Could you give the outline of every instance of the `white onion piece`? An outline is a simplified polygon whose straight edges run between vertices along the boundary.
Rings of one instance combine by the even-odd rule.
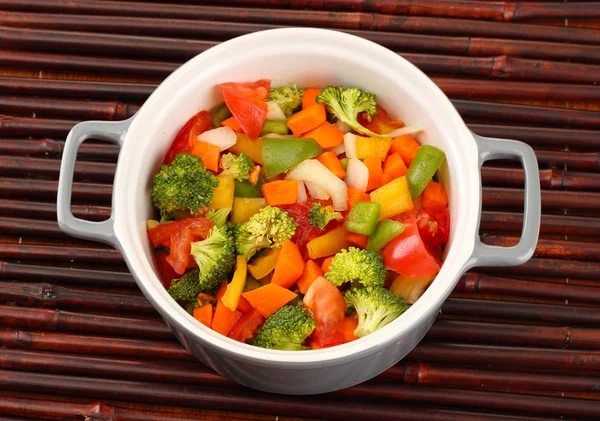
[[[333,152],[337,155],[341,155],[342,154],[346,151],[345,146],[343,141],[342,143],[338,145],[335,147],[328,149],[327,151]]]
[[[368,184],[369,174],[368,169],[364,163],[358,159],[354,158],[349,159],[347,170],[346,173],[347,173],[345,181],[348,187],[359,190],[363,192],[366,190]]]
[[[266,117],[267,120],[287,120],[287,119],[284,113],[278,105],[274,102],[267,102],[268,110]]]
[[[348,198],[346,184],[316,159],[310,159],[302,162],[288,172],[286,179],[302,180],[305,182],[311,182],[318,185],[331,195],[333,209],[337,211],[347,210]]]
[[[291,135],[283,135],[275,133],[269,133],[260,137],[267,138],[279,138],[283,139],[288,138],[292,138],[295,136]]]
[[[386,136],[389,136],[394,138],[399,136],[406,135],[411,135],[419,132],[423,129],[413,126],[407,126],[400,128],[396,129],[391,132],[387,133]]]
[[[356,145],[356,141],[360,137],[356,135],[351,133],[348,133],[344,135],[344,139],[343,143],[345,148],[346,157],[351,158],[357,158]]]
[[[304,183],[310,194],[313,199],[323,200],[327,200],[331,197],[327,191],[319,185],[313,182],[307,181],[304,182]]]
[[[341,120],[337,120],[333,125],[338,129],[344,133],[348,133],[352,131],[352,128],[347,125],[342,121]]]
[[[298,191],[296,203],[303,204],[307,202],[308,198],[306,190],[306,188],[303,181],[298,181]]]
[[[208,143],[218,146],[221,152],[229,148],[235,144],[237,139],[236,134],[230,127],[224,126],[206,131],[197,137],[199,140]]]

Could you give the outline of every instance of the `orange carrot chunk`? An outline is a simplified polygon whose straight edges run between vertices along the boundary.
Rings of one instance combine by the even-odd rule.
[[[205,142],[197,140],[199,141],[196,141],[192,150],[191,154],[199,157],[202,159],[202,163],[211,171],[218,171],[219,167],[220,149],[218,146]]]
[[[423,192],[422,205],[425,210],[443,210],[447,208],[448,202],[448,197],[444,187],[442,184],[432,180],[427,185]]]
[[[370,201],[370,196],[366,193],[356,189],[351,188],[347,187],[348,195],[348,207],[347,211],[349,212],[354,204],[361,201]]]
[[[349,242],[358,247],[365,249],[367,245],[369,237],[365,235],[354,233],[349,232],[346,236],[346,238]]]
[[[261,287],[244,293],[242,295],[262,316],[266,318],[270,316],[283,306],[297,297],[295,293],[274,283],[269,283]]]
[[[335,153],[328,151],[330,152],[325,152],[318,156],[317,159],[320,162],[328,169],[339,178],[344,179],[346,175],[346,171],[343,168],[340,161]]]
[[[270,282],[279,285],[285,288],[290,288],[302,274],[305,266],[302,256],[298,248],[294,242],[287,240],[283,245],[277,257],[274,271]]]
[[[329,149],[335,147],[339,145],[343,142],[344,133],[337,128],[337,127],[326,121],[314,129],[307,132],[302,135],[303,138],[311,138],[315,140],[320,145],[322,149]]]
[[[386,159],[383,165],[383,174],[390,178],[387,182],[391,181],[391,180],[405,175],[407,171],[407,167],[399,153],[396,152],[389,155]]]
[[[226,126],[231,128],[234,132],[239,133],[243,133],[243,130],[234,116],[222,121],[221,124],[222,126]]]
[[[213,317],[212,325],[212,329],[221,334],[227,336],[231,330],[237,322],[241,317],[242,313],[238,311],[231,311],[220,299],[217,303],[216,310]]]
[[[412,163],[412,161],[416,155],[420,145],[411,135],[404,135],[397,137],[393,141],[389,153],[397,153],[403,158],[404,162],[407,167]]]
[[[382,184],[382,180],[383,172],[380,159],[375,155],[370,155],[363,160],[363,162],[368,169],[369,173],[369,178],[367,186],[366,191],[370,191],[379,188]]]
[[[306,88],[303,95],[302,100],[302,109],[305,109],[313,105],[316,105],[316,97],[321,93],[321,89],[315,88]]]
[[[227,289],[228,282],[223,280],[219,287],[216,294],[215,295],[215,299],[217,302],[221,300]]]
[[[330,256],[325,259],[324,260],[321,266],[321,269],[323,273],[329,272],[330,271],[330,267],[334,257],[336,256]]]
[[[358,338],[354,333],[358,325],[358,317],[355,313],[353,315],[345,317],[343,324],[344,332],[344,344],[352,341],[358,339]]]
[[[326,121],[326,112],[325,105],[322,103],[313,105],[294,114],[288,119],[287,123],[294,136],[298,137],[307,132],[314,129]]]
[[[198,307],[193,310],[193,317],[201,323],[210,328],[211,328],[212,324],[213,316],[213,306],[210,304],[205,304],[204,306]]]
[[[306,263],[304,267],[304,271],[300,277],[296,282],[302,294],[306,294],[309,288],[312,284],[318,277],[323,276],[323,273],[321,269],[313,260],[309,259]]]
[[[271,206],[290,205],[296,203],[298,192],[298,180],[277,180],[262,185],[261,190],[264,197],[268,205]]]

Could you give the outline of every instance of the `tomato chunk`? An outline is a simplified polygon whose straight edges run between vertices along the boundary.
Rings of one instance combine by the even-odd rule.
[[[358,122],[365,127],[370,130],[378,134],[385,134],[390,132],[396,129],[405,126],[403,122],[399,120],[392,120],[389,116],[386,110],[382,106],[378,105],[376,107],[379,112],[371,117],[370,123],[367,118],[367,114],[363,112],[358,117]]]
[[[188,120],[187,122],[178,133],[173,142],[170,148],[167,152],[163,161],[163,165],[169,165],[176,155],[183,153],[190,152],[193,148],[195,142],[198,136],[212,127],[211,116],[210,112],[202,110]]]
[[[228,336],[232,339],[242,342],[245,342],[253,336],[257,330],[264,320],[261,314],[257,310],[253,309],[252,310],[244,314],[233,327]]]
[[[317,325],[311,336],[311,341],[318,348],[330,347],[344,343],[345,339],[344,326],[346,307],[345,301],[341,293],[337,287],[323,277],[318,277],[312,284],[308,290],[303,300],[304,304],[311,312],[317,324]]]
[[[267,79],[262,79],[252,83],[237,83],[231,82],[220,84],[219,88],[227,106],[244,132],[252,139],[256,138],[259,136],[268,112],[268,108],[266,101],[270,92],[270,85],[271,81]]]

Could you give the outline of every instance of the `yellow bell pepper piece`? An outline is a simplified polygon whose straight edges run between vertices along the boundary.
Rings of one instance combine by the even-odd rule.
[[[436,277],[436,275],[421,277],[411,277],[400,275],[394,281],[390,287],[390,291],[402,297],[410,305],[414,304],[423,294]]]
[[[218,181],[219,179],[219,184],[214,190],[214,194],[212,202],[208,209],[214,209],[233,208],[234,190],[235,185],[233,176],[229,175],[224,175],[222,174],[217,176]]]
[[[371,201],[380,203],[381,207],[381,212],[379,220],[387,219],[413,208],[413,203],[407,180],[405,176],[397,178],[373,191],[370,194]]]
[[[342,226],[334,229],[321,236],[315,238],[307,243],[308,254],[311,259],[315,259],[333,255],[339,252],[343,249],[348,249],[352,244],[347,239],[348,231]]]
[[[274,270],[275,266],[280,250],[280,248],[271,248],[262,255],[254,259],[253,263],[248,265],[248,270],[252,276],[256,279],[262,279]]]
[[[237,223],[243,223],[247,221],[255,214],[259,211],[266,206],[266,200],[263,198],[243,198],[235,197],[233,200],[233,207],[231,217],[231,221]]]
[[[236,268],[232,280],[228,285],[225,293],[221,299],[224,305],[232,311],[236,310],[242,293],[245,286],[247,274],[247,262],[245,256],[237,256],[236,261]]]
[[[242,152],[246,154],[251,160],[260,165],[264,165],[262,153],[262,140],[263,139],[259,138],[252,140],[245,134],[236,133],[237,138],[235,144],[229,148],[229,151],[238,154]]]
[[[392,144],[392,138],[380,138],[362,137],[358,137],[356,141],[356,151],[358,159],[363,159],[369,156],[373,155],[378,157],[383,162],[386,158],[389,150]]]
[[[146,223],[147,229],[150,230],[154,228],[159,225],[160,225],[160,222],[155,220],[147,220]]]

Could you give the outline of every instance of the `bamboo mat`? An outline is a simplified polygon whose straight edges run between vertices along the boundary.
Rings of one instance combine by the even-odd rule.
[[[327,0],[251,0],[187,2],[92,0],[0,0],[0,420],[196,421],[203,420],[458,420],[600,420],[600,147],[600,3],[563,1]],[[463,276],[427,337],[404,361],[372,381],[340,392],[310,397],[275,396],[245,389],[209,371],[183,350],[136,286],[117,250],[66,236],[57,227],[55,201],[60,158],[66,134],[76,122],[89,119],[118,120],[132,116],[158,83],[187,59],[224,40],[250,32],[282,26],[319,26],[351,32],[396,50],[432,77],[451,99],[472,130],[482,135],[520,139],[530,144],[538,155],[542,188],[542,235],[533,260],[519,267],[478,269]],[[484,167],[482,235],[487,244],[515,244],[522,226],[523,171],[511,163],[496,161]],[[101,221],[110,214],[111,184],[117,156],[114,145],[87,141],[80,150],[75,179],[73,212],[80,217]]]

